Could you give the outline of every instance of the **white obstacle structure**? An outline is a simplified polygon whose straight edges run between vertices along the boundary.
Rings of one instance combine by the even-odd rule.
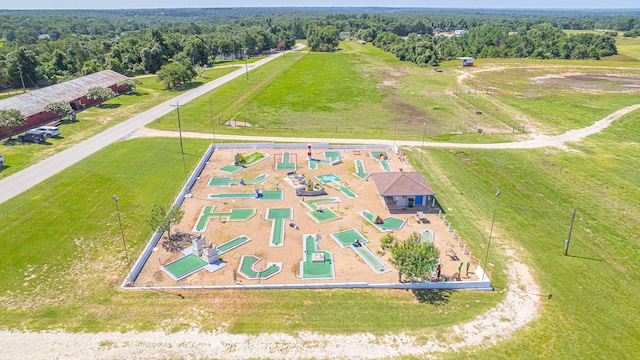
[[[217,246],[211,243],[206,245],[206,237],[201,234],[195,236],[193,235],[191,236],[192,242],[192,253],[205,261],[209,264],[213,264],[219,261],[219,257],[217,249]]]

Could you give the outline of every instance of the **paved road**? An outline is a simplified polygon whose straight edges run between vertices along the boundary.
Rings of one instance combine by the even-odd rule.
[[[0,180],[0,203],[5,201],[19,194],[109,145],[128,136],[152,121],[174,110],[171,106],[177,103],[184,104],[234,79],[245,75],[246,68],[244,67],[190,91],[184,93],[173,98],[108,129],[105,131],[70,148],[52,156],[17,173]],[[272,55],[248,65],[249,70],[253,69],[269,62],[283,55],[282,53]]]

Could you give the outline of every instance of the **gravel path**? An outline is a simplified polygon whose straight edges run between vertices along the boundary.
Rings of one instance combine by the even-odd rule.
[[[537,134],[530,140],[519,142],[484,144],[447,143],[439,142],[425,142],[424,147],[455,148],[507,149],[529,149],[547,147],[564,147],[566,143],[579,141],[590,135],[596,134],[609,126],[612,122],[625,115],[640,108],[640,103],[619,110],[598,121],[592,125],[584,128],[568,131],[561,135],[551,136]],[[258,136],[244,136],[215,134],[216,141],[225,140],[236,140],[258,142],[319,143],[340,143],[370,145],[386,144],[391,145],[395,142],[388,139],[366,139],[344,138],[301,138]],[[178,132],[170,131],[164,131],[146,128],[141,128],[132,136],[148,136],[175,137],[179,136]],[[183,137],[211,139],[211,134],[187,132],[182,132]],[[411,141],[397,140],[395,143],[399,146],[422,146],[422,141]]]

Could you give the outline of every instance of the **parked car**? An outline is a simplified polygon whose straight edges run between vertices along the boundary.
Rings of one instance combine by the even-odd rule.
[[[42,133],[46,134],[47,137],[55,137],[60,135],[60,131],[58,127],[54,126],[43,126],[29,131],[33,131]]]
[[[18,141],[22,142],[43,143],[47,140],[47,135],[41,132],[31,132],[29,131],[27,132],[18,136]]]
[[[0,168],[3,167],[5,161],[4,156],[0,155]]]

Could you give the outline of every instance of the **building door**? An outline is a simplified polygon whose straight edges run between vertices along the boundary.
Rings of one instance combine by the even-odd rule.
[[[423,203],[423,196],[416,196],[415,199],[415,205],[422,205]]]

